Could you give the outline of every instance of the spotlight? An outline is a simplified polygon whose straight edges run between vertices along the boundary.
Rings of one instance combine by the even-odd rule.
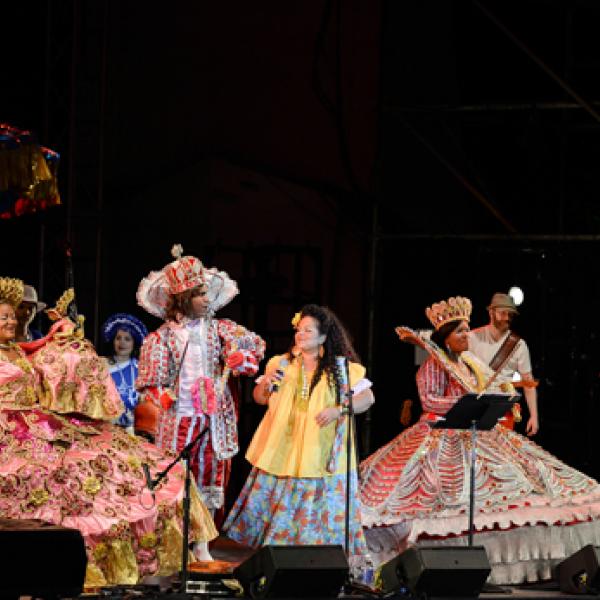
[[[524,299],[524,294],[521,288],[517,286],[512,286],[514,287],[511,287],[508,293],[510,295],[513,300],[516,306],[518,306],[522,304]]]

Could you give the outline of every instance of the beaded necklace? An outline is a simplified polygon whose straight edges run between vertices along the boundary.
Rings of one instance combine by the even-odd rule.
[[[310,397],[310,385],[314,371],[307,375],[307,374],[301,354],[298,358],[301,367],[298,369],[299,375],[295,396],[297,408],[302,411],[306,411]]]

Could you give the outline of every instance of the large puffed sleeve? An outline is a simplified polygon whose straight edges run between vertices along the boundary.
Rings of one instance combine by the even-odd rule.
[[[457,400],[462,394],[447,395],[447,391],[449,382],[449,375],[438,362],[433,357],[429,357],[421,366],[416,376],[416,381],[422,407],[424,412],[429,412],[439,415],[444,415],[455,404]]]
[[[163,324],[160,329],[152,333],[145,338],[140,351],[140,357],[138,363],[138,375],[136,379],[135,386],[140,393],[140,401],[149,400],[167,410],[175,399],[175,393],[173,389],[175,366],[173,361],[169,354],[169,346],[167,338],[168,331]]]
[[[167,379],[168,348],[159,332],[153,332],[146,337],[140,349],[140,357],[138,363],[138,375],[136,379],[135,386],[139,390],[149,387],[157,387]]]
[[[349,362],[350,386],[353,388],[362,380],[365,378],[366,372],[366,368],[362,365],[358,363],[353,362]]]
[[[228,319],[224,319],[218,321],[218,335],[223,340],[222,349],[222,356],[225,362],[232,370],[235,375],[253,375],[257,373],[259,364],[263,357],[265,352],[266,345],[263,339],[256,334]]]

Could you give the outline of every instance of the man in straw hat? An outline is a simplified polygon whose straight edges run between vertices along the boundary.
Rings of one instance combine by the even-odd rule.
[[[526,426],[526,433],[530,436],[535,435],[539,429],[536,383],[533,377],[529,350],[526,342],[511,329],[512,319],[519,314],[513,299],[509,294],[497,292],[492,297],[488,310],[490,321],[487,325],[473,330],[469,334],[469,350],[488,365],[496,374],[496,383],[513,382],[515,373],[519,373],[521,382],[517,382],[523,389],[530,416]],[[512,428],[512,422],[504,423]]]
[[[37,291],[33,286],[25,284],[23,300],[16,309],[16,316],[18,322],[16,332],[15,341],[20,342],[28,342],[43,337],[41,332],[35,329],[29,328],[39,311],[43,310],[47,305],[43,302],[39,302]]]
[[[148,401],[158,408],[158,421],[154,432],[157,446],[178,452],[207,426],[209,431],[196,445],[191,464],[199,490],[208,508],[215,511],[224,507],[224,491],[228,479],[231,459],[238,452],[237,419],[237,388],[230,379],[230,375],[254,375],[264,354],[266,344],[259,336],[230,320],[214,318],[214,313],[233,299],[238,293],[237,285],[226,273],[213,268],[207,269],[197,257],[182,255],[182,247],[176,244],[171,251],[176,260],[159,271],[151,273],[140,283],[137,294],[138,303],[150,313],[165,320],[164,324],[146,338],[141,349],[136,387],[142,394],[136,412],[136,430],[140,409]],[[197,554],[202,559],[202,550]]]

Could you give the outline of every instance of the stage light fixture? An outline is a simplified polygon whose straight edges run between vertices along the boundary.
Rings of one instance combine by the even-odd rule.
[[[508,293],[513,300],[516,306],[520,306],[524,300],[524,292],[519,286],[514,286],[510,288]]]

